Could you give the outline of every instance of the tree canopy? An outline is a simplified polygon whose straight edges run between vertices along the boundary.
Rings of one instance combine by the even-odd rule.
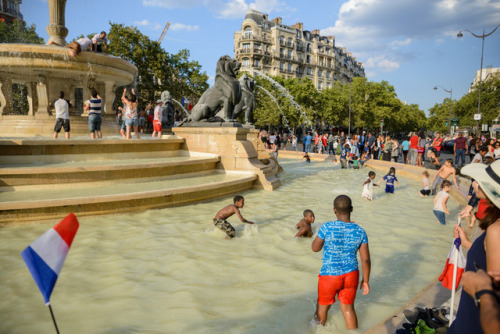
[[[285,79],[281,77],[273,77],[273,79],[287,89],[301,107],[314,127],[325,127],[332,126],[344,128],[349,128],[349,99],[351,108],[351,127],[356,129],[373,130],[378,130],[383,119],[384,129],[391,132],[406,132],[418,130],[426,126],[426,114],[415,104],[408,105],[398,99],[393,86],[386,81],[378,82],[372,82],[364,78],[357,77],[350,83],[344,84],[337,82],[330,88],[318,91],[309,79]],[[258,75],[255,79],[258,85],[256,93],[257,97],[257,105],[254,117],[256,126],[268,126],[279,127],[286,124],[282,118],[286,118],[290,127],[294,128],[306,123],[304,115],[268,81]],[[281,113],[275,103],[259,86],[269,91],[280,105]]]
[[[27,27],[22,20],[16,20],[11,24],[1,21],[0,22],[0,43],[19,43],[40,44],[44,44],[44,39],[38,36],[36,32],[36,26],[33,24]]]
[[[143,34],[135,27],[114,23],[110,23],[108,52],[113,55],[122,58],[131,62],[138,68],[137,89],[140,101],[153,101],[157,99],[163,90],[167,90],[171,92],[172,97],[180,101],[182,97],[186,97],[192,101],[197,99],[208,87],[208,76],[205,72],[201,72],[201,65],[196,61],[189,61],[190,54],[188,50],[181,50],[175,54],[171,54],[164,50],[158,42],[152,40],[147,36]]]

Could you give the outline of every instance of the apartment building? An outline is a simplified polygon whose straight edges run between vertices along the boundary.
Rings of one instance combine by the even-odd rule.
[[[23,20],[23,16],[20,11],[20,5],[22,2],[22,0],[0,0],[0,21],[11,23],[15,20]]]
[[[241,70],[251,72],[256,70],[272,76],[280,75],[286,78],[309,78],[318,90],[332,87],[335,80],[345,84],[355,77],[365,77],[363,65],[344,48],[335,46],[335,36],[321,36],[318,29],[311,31],[303,30],[303,23],[298,23],[291,26],[283,25],[280,17],[268,21],[268,15],[255,10],[248,10],[240,30],[235,32],[234,36],[235,58],[243,64]]]

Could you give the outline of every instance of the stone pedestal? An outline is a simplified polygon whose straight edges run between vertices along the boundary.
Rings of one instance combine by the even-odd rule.
[[[48,0],[49,8],[49,15],[50,23],[46,29],[50,37],[48,44],[53,43],[60,46],[64,46],[67,44],[65,38],[68,34],[68,30],[65,26],[65,14],[66,0]]]
[[[230,171],[252,171],[257,174],[258,179],[254,185],[255,188],[269,190],[275,190],[280,184],[280,180],[275,176],[278,171],[278,166],[275,161],[269,159],[267,165],[259,160],[259,157],[254,145],[247,137],[251,131],[257,131],[248,128],[236,127],[176,127],[172,129],[176,135],[185,139],[184,149],[195,152],[210,153],[216,154],[220,156],[221,160],[217,167],[218,168]]]

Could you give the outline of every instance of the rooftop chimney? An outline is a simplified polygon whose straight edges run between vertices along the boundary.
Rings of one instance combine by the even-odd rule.
[[[280,17],[278,17],[274,19],[273,18],[272,22],[280,24],[282,24],[282,18]]]
[[[299,22],[294,25],[292,27],[297,29],[301,31],[303,31],[303,23],[301,22]]]

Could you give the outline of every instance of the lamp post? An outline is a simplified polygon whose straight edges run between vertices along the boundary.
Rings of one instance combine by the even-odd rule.
[[[480,105],[481,101],[481,97],[482,77],[483,60],[484,48],[484,39],[494,33],[500,26],[500,24],[499,24],[490,32],[486,34],[485,33],[484,28],[483,30],[483,34],[481,35],[477,35],[472,32],[468,30],[461,30],[457,35],[458,38],[463,37],[462,31],[465,31],[471,33],[474,37],[482,39],[482,43],[481,62],[480,68],[479,85],[478,108],[478,114],[479,116],[477,120],[477,124],[478,136],[480,132],[479,127],[479,122],[481,115]]]
[[[349,121],[348,136],[350,139],[351,133],[351,82],[349,79]]]
[[[437,90],[438,88],[438,87],[444,90],[445,92],[450,93],[450,106],[448,122],[449,122],[449,127],[450,137],[451,135],[451,124],[452,106],[452,89],[448,90],[440,86],[436,86],[432,89]]]

